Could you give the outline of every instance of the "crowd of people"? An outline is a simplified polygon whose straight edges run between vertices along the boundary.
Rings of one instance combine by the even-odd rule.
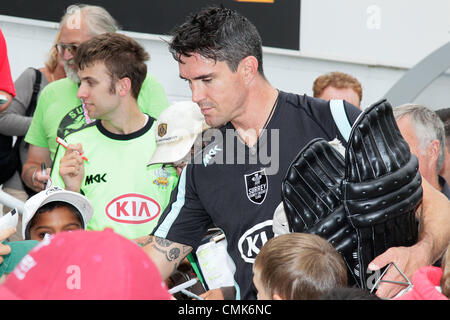
[[[363,89],[356,77],[337,71],[318,77],[313,84],[313,97],[285,92],[273,86],[264,74],[261,36],[253,23],[234,10],[212,6],[191,14],[172,31],[168,52],[178,64],[180,77],[188,83],[193,100],[169,103],[161,83],[147,70],[148,52],[135,40],[118,32],[116,20],[102,7],[77,4],[78,11],[68,7],[43,69],[28,68],[12,83],[5,41],[0,31],[0,95],[5,97],[0,106],[0,134],[2,146],[12,146],[12,136],[18,139],[19,166],[3,180],[2,190],[26,203],[17,225],[0,230],[0,299],[170,299],[253,300],[448,299],[450,295],[450,189],[447,182],[450,177],[450,125],[449,108],[435,112],[423,105],[392,106],[384,99],[365,109],[361,104]],[[218,251],[208,259],[221,259],[217,271],[208,269],[203,245]],[[212,271],[232,275],[231,281],[207,282]],[[178,286],[195,277],[198,285],[176,290]],[[77,28],[68,23],[74,14],[81,15]],[[364,195],[361,203],[351,197],[360,192]],[[221,257],[219,246],[225,242],[226,253]],[[413,219],[399,227],[407,214]],[[4,205],[5,215],[14,209]],[[362,157],[353,156],[362,147]]]

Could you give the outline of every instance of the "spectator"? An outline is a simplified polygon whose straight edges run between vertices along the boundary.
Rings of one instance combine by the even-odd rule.
[[[86,197],[78,193],[65,190],[55,186],[42,191],[33,196],[25,202],[25,205],[22,222],[22,236],[24,240],[33,240],[42,241],[47,233],[49,235],[63,231],[70,231],[80,229],[85,229],[93,213],[92,205]]]
[[[444,163],[445,151],[445,135],[443,123],[436,114],[425,106],[413,104],[405,104],[394,108],[394,115],[402,135],[408,143],[411,153],[415,154],[419,161],[419,170],[423,178],[427,180],[433,187],[445,194],[448,199],[450,199],[450,188],[444,178],[439,175]]]
[[[6,109],[9,105],[12,99],[16,95],[14,84],[12,80],[9,61],[8,58],[6,41],[0,28],[0,95],[6,98],[6,102],[0,102],[0,112]]]
[[[447,182],[450,181],[450,108],[445,108],[447,109],[441,109],[436,111],[436,113],[440,118],[444,124],[445,132],[445,159],[444,164],[440,172],[440,174]]]
[[[347,283],[347,270],[343,258],[328,241],[316,235],[303,233],[289,233],[270,239],[262,248],[256,257],[253,269],[254,276],[253,281],[258,293],[258,299],[263,300],[314,300],[318,299],[329,290],[345,287]]]
[[[0,28],[0,114],[2,114],[8,107],[12,99],[15,95],[15,88],[12,80],[7,52],[7,44]],[[12,170],[5,170],[5,168],[9,168],[10,164],[10,155],[12,152],[12,145],[13,139],[9,136],[0,135],[0,165],[2,169],[0,172],[0,184],[6,181],[10,176]]]
[[[58,45],[59,51],[64,62],[67,78],[52,83],[45,87],[39,98],[37,108],[25,140],[30,146],[27,160],[23,167],[22,174],[23,181],[31,188],[36,191],[44,189],[44,182],[48,180],[51,166],[57,147],[56,136],[64,138],[67,134],[76,130],[85,124],[90,122],[87,112],[77,94],[79,82],[77,75],[77,68],[74,62],[74,56],[80,44],[96,35],[108,32],[116,32],[117,28],[116,22],[106,10],[101,7],[86,5],[74,5],[68,7],[60,23],[60,39]],[[146,75],[138,99],[138,104],[143,111],[156,119],[162,110],[166,108],[168,104],[163,88],[153,75]],[[44,172],[40,171],[42,161],[48,169]]]
[[[11,252],[11,250],[10,246],[3,244],[4,239],[5,240],[17,230],[13,227],[8,227],[10,228],[0,230],[0,263],[4,262],[3,261],[3,257]]]
[[[450,244],[444,254],[441,268],[434,266],[425,266],[418,270],[414,275],[412,279],[412,288],[405,293],[397,297],[396,300],[448,300],[450,297]]]
[[[30,125],[39,94],[47,84],[65,77],[66,76],[61,58],[56,47],[59,40],[59,32],[49,53],[49,58],[45,63],[45,67],[39,69],[29,68],[24,71],[15,82],[16,94],[8,109],[0,114],[0,133],[7,136],[18,136],[15,143],[19,143],[20,159],[20,171],[27,158],[28,146],[23,139]],[[35,193],[22,182],[19,171],[16,171],[10,179],[3,184],[3,191],[24,202]],[[20,223],[16,234],[11,237],[12,241],[20,239]],[[3,205],[3,214],[8,212],[13,209]]]
[[[139,246],[108,229],[104,231],[88,231],[81,230],[59,233],[43,241],[28,253],[0,287],[0,299],[5,300],[167,300],[171,297],[152,261],[143,253]]]
[[[328,102],[315,98],[280,92],[269,83],[264,74],[261,39],[254,25],[235,11],[226,8],[210,7],[190,15],[184,23],[175,29],[169,48],[173,56],[178,62],[180,76],[188,82],[192,92],[192,100],[198,104],[208,125],[218,128],[222,135],[217,136],[194,161],[183,169],[176,192],[143,248],[157,265],[164,279],[168,278],[170,274],[191,250],[196,249],[211,223],[223,230],[228,243],[227,250],[235,265],[236,299],[252,299],[256,297],[251,285],[252,267],[255,257],[266,240],[273,237],[272,222],[275,209],[281,201],[281,182],[288,167],[300,149],[313,139],[321,137],[330,141],[337,137],[343,138],[332,118]],[[392,248],[376,258],[376,266],[381,267],[393,260],[409,274],[435,258],[450,239],[450,231],[447,227],[450,216],[439,215],[434,208],[448,205],[437,191],[430,190],[427,183],[423,181],[424,195],[423,226],[420,237],[421,241],[414,246]],[[351,124],[359,116],[360,110],[344,101],[344,110]],[[390,296],[396,293],[399,287],[383,284],[376,293],[382,296]],[[234,152],[238,148],[244,152]]]
[[[362,98],[362,87],[359,81],[355,78],[345,73],[339,72],[333,72],[319,76],[314,82],[313,85],[313,96],[319,98],[323,99],[328,101],[332,99],[343,99],[357,107],[361,109],[360,105]]]
[[[28,240],[24,241],[3,242],[2,245],[10,247],[10,253],[3,256],[3,262],[0,262],[0,286],[6,279],[7,275],[9,275],[19,263],[26,254],[40,242],[33,240]]]
[[[93,123],[66,136],[69,145],[67,149],[57,148],[52,176],[53,183],[70,191],[81,192],[93,203],[94,213],[88,225],[89,230],[101,230],[109,226],[123,236],[133,239],[146,235],[156,224],[162,211],[169,202],[171,192],[177,183],[178,178],[173,167],[164,167],[160,165],[146,166],[156,148],[154,127],[155,119],[141,111],[138,106],[137,98],[146,75],[148,54],[136,41],[124,35],[113,33],[107,33],[96,36],[90,40],[84,42],[79,46],[75,59],[81,81],[78,91],[78,97],[84,100],[89,117],[97,119]],[[83,160],[83,154],[87,154],[88,161]]]

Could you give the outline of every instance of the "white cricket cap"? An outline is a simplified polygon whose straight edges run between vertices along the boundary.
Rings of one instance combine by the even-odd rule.
[[[66,202],[72,205],[80,212],[84,228],[86,229],[86,226],[93,214],[93,207],[89,200],[84,196],[79,193],[66,190],[56,186],[53,186],[40,192],[28,199],[25,203],[22,221],[22,235],[24,240],[27,226],[30,221],[34,216],[37,210],[47,203],[58,201]]]

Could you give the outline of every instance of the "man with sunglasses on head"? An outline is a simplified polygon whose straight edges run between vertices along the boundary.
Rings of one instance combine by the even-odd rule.
[[[27,160],[23,167],[22,178],[29,187],[36,191],[42,190],[46,181],[50,178],[50,172],[57,147],[56,137],[64,138],[67,134],[76,130],[93,120],[89,118],[82,101],[77,96],[80,80],[77,75],[78,69],[74,62],[75,54],[79,45],[97,35],[110,32],[115,33],[118,29],[116,21],[104,8],[98,6],[84,5],[70,5],[60,23],[60,38],[56,47],[63,60],[67,77],[48,85],[41,93],[32,122],[25,138],[26,142],[30,144]],[[154,76],[147,74],[139,94],[138,101],[139,108],[144,112],[155,118],[169,105],[163,88]],[[46,172],[40,170],[42,162],[47,166]]]

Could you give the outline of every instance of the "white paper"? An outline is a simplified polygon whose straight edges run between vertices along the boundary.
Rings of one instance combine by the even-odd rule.
[[[202,273],[209,289],[216,289],[221,287],[234,286],[234,278],[233,276],[235,268],[234,264],[227,252],[227,241],[225,239],[218,242],[212,241],[202,245],[197,249],[196,253]]]
[[[0,230],[4,230],[10,227],[12,227],[16,228],[18,223],[18,218],[19,214],[17,209],[13,209],[13,210],[4,215],[5,216],[0,217]]]

